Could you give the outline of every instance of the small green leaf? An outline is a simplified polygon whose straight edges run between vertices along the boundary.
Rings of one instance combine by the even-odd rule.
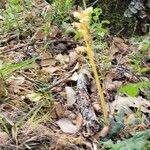
[[[126,85],[122,87],[118,90],[118,92],[126,94],[129,96],[135,97],[138,96],[140,91],[142,90],[144,93],[144,89],[148,90],[146,89],[149,88],[150,88],[150,82],[138,82],[140,83],[130,84]]]
[[[125,86],[124,86],[118,90],[120,93],[123,93],[128,95],[129,96],[135,97],[138,96],[139,92],[139,88],[135,85],[130,84]]]

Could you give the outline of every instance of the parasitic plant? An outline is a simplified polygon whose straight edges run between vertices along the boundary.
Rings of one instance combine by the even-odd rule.
[[[107,125],[108,123],[108,115],[107,108],[103,92],[98,74],[95,63],[94,62],[94,58],[92,50],[93,41],[90,34],[90,25],[91,15],[93,12],[93,8],[91,7],[88,8],[82,11],[78,12],[74,12],[73,16],[79,20],[79,22],[75,22],[72,24],[82,35],[86,44],[87,53],[92,69],[95,79],[97,87],[101,102],[102,109],[103,111],[104,121]]]

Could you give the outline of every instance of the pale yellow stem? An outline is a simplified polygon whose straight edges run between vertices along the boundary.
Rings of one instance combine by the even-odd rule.
[[[95,63],[94,62],[94,57],[92,53],[92,41],[88,32],[88,27],[87,29],[86,25],[81,26],[83,27],[83,31],[82,33],[84,37],[84,39],[86,43],[87,48],[87,52],[89,59],[94,75],[97,87],[101,102],[101,104],[103,112],[104,120],[107,125],[109,124],[108,121],[108,115],[107,108],[103,92],[103,89],[102,89],[100,80],[98,74]]]
[[[93,71],[97,87],[101,102],[102,110],[103,110],[104,120],[107,125],[108,123],[108,117],[107,106],[106,105],[104,96],[102,86],[101,88],[101,84],[98,74],[94,61],[94,59],[91,48],[88,44],[87,47],[87,52],[91,66]]]

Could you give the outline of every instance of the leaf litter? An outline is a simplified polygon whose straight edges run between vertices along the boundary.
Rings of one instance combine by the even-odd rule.
[[[44,32],[42,28],[42,21],[34,13],[31,15],[25,15],[25,20],[31,22],[34,27],[34,31],[30,33],[27,33],[18,38],[15,33],[1,36],[2,39],[0,43],[0,59],[1,57],[0,69],[0,93],[0,148],[11,149],[15,148],[22,149],[42,149],[47,146],[53,149],[63,149],[67,148],[74,149],[100,149],[98,141],[104,138],[119,138],[124,135],[124,129],[128,135],[133,130],[140,130],[136,126],[144,125],[145,130],[150,124],[150,110],[149,112],[150,104],[147,98],[142,94],[136,97],[131,97],[123,93],[117,93],[118,89],[126,83],[135,83],[140,81],[139,75],[136,75],[131,69],[128,56],[131,52],[132,45],[124,39],[117,37],[109,37],[107,42],[111,46],[104,50],[107,53],[111,63],[111,67],[108,68],[104,65],[101,69],[100,62],[96,60],[97,66],[101,73],[106,72],[106,76],[102,79],[103,83],[105,97],[107,101],[107,109],[111,117],[112,124],[109,126],[105,125],[102,116],[102,110],[95,82],[88,63],[87,64],[86,48],[83,44],[72,40],[68,37],[64,36],[62,31],[55,25],[51,27],[53,29],[48,34]],[[44,3],[33,10],[40,14],[38,11],[43,11],[42,15],[46,16],[49,11],[49,6]],[[117,114],[122,107],[124,110],[124,115]],[[94,55],[100,56],[98,55],[102,52],[96,51]],[[34,19],[40,20],[35,26]],[[149,81],[148,77],[143,75],[142,77]],[[1,16],[1,20],[6,19]],[[13,135],[17,135],[14,139]],[[47,9],[46,13],[44,9]]]

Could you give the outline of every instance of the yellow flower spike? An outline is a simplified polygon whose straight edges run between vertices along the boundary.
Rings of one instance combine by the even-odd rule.
[[[83,11],[84,13],[89,15],[89,14],[93,13],[93,7],[89,7],[87,8]]]
[[[101,102],[101,104],[103,112],[104,120],[107,125],[109,124],[108,119],[108,115],[107,108],[103,92],[103,89],[102,89],[100,80],[98,74],[95,63],[94,62],[94,57],[92,53],[92,38],[91,38],[89,29],[90,27],[90,16],[93,11],[93,8],[91,7],[83,11],[74,13],[75,15],[73,16],[77,16],[78,20],[79,18],[80,23],[78,23],[78,27],[77,28],[82,34],[87,47],[87,54],[89,58],[90,63],[92,68],[92,70],[94,74],[95,79],[97,87]]]
[[[81,19],[81,14],[78,12],[74,12],[73,15],[75,18],[80,19]]]

